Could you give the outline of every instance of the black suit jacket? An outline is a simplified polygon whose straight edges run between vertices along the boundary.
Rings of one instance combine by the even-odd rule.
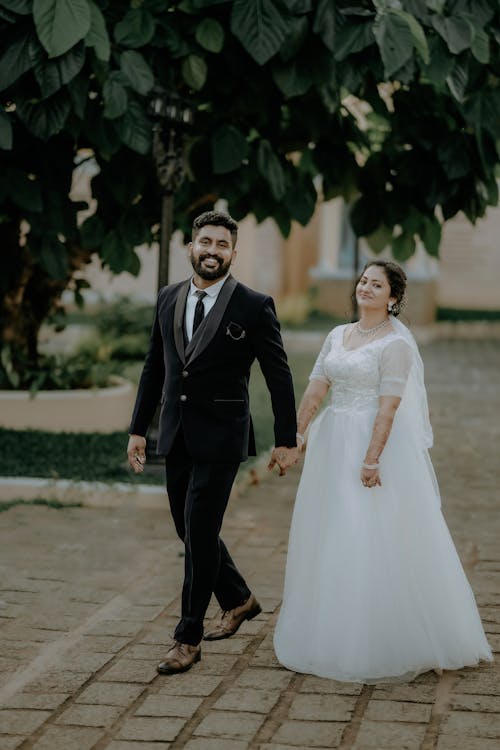
[[[275,422],[275,445],[296,446],[296,418],[292,379],[283,347],[273,301],[270,297],[254,291],[229,276],[222,288],[213,307],[205,317],[189,344],[185,345],[184,316],[190,280],[164,287],[160,290],[152,330],[149,350],[146,357],[130,427],[130,434],[145,435],[160,400],[161,404],[157,453],[167,456],[181,425],[189,454],[195,459],[216,462],[242,461],[255,453],[255,442],[249,408],[248,383],[252,362],[258,360],[270,392]]]

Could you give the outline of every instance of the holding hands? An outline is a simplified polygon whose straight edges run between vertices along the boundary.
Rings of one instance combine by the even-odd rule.
[[[298,447],[275,447],[272,452],[269,464],[267,469],[272,470],[277,465],[279,468],[279,476],[285,475],[287,470],[293,465],[297,463],[299,459],[300,451]]]
[[[371,488],[377,486],[381,486],[381,481],[379,473],[379,468],[378,463],[374,464],[363,463],[360,474],[361,481],[363,486]]]

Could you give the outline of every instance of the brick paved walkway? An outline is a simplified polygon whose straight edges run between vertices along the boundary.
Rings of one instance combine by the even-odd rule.
[[[395,686],[357,686],[287,672],[276,663],[272,647],[272,632],[280,600],[288,529],[298,471],[281,480],[274,476],[233,501],[223,533],[265,610],[230,640],[203,645],[203,660],[187,674],[164,678],[154,672],[179,612],[178,595],[183,563],[167,510],[100,510],[89,508],[52,509],[38,506],[17,506],[0,516],[0,750],[165,750],[285,750],[331,748],[346,750],[497,750],[500,746],[500,663],[441,676],[424,675],[412,683]],[[436,441],[433,457],[441,485],[445,514],[478,600],[490,642],[497,654],[500,647],[500,499],[498,491],[500,419],[500,341],[452,341],[431,343],[423,348]]]

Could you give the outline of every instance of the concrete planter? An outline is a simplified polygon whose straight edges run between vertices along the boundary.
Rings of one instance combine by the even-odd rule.
[[[0,390],[0,426],[9,429],[32,429],[55,432],[98,432],[107,433],[127,429],[134,403],[136,389],[134,385],[122,378],[114,376],[110,387],[94,389],[84,389],[64,391],[38,391],[33,399],[28,391],[10,391]]]

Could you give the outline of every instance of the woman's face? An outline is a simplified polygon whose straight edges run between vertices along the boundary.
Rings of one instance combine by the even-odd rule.
[[[395,303],[396,299],[391,294],[391,289],[387,277],[383,268],[375,265],[370,265],[364,272],[356,287],[356,298],[359,308],[369,311],[387,310],[387,306],[389,302]]]

